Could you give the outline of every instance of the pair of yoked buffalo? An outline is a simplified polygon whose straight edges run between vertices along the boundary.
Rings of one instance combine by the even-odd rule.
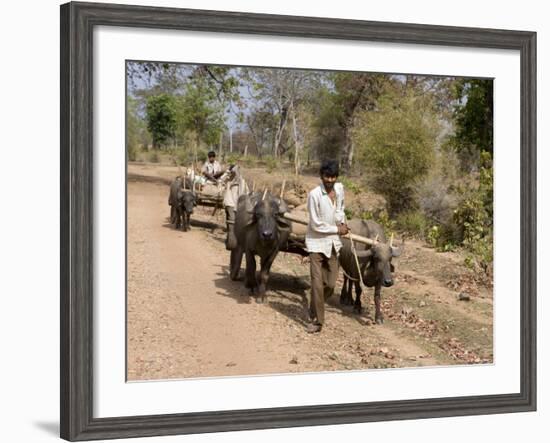
[[[194,208],[196,205],[196,195],[190,190],[184,189],[184,178],[178,176],[171,184],[168,202],[171,208],[170,215],[170,222],[175,225],[176,229],[183,227],[184,232],[190,230],[190,218]]]
[[[265,299],[266,287],[271,267],[279,251],[286,250],[292,224],[282,216],[289,209],[283,200],[268,193],[251,193],[239,197],[236,213],[234,229],[237,245],[231,250],[230,269],[230,276],[233,281],[238,278],[243,255],[246,259],[245,285],[261,304]],[[339,261],[344,273],[344,282],[340,299],[341,304],[354,304],[354,310],[361,313],[361,287],[359,275],[360,270],[363,282],[368,287],[374,287],[375,312],[375,321],[380,324],[383,320],[380,305],[381,288],[393,286],[392,273],[394,269],[391,260],[401,254],[401,249],[387,244],[383,229],[380,225],[370,220],[351,220],[348,225],[353,233],[377,240],[373,246],[355,243],[357,262],[349,239],[344,238],[339,257]],[[256,275],[256,256],[260,257],[260,266],[259,279]],[[352,300],[352,291],[355,285],[355,301]]]

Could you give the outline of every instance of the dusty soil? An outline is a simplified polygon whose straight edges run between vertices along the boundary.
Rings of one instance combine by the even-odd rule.
[[[176,230],[169,224],[168,187],[165,182],[178,171],[156,166],[131,164],[128,183],[128,356],[128,380],[323,371],[354,369],[488,363],[493,359],[493,317],[491,284],[482,281],[463,265],[463,256],[458,252],[438,253],[416,241],[408,241],[403,255],[396,261],[395,285],[382,291],[385,324],[374,325],[372,290],[363,293],[364,312],[359,315],[339,304],[340,281],[335,294],[327,305],[326,325],[320,334],[310,335],[305,332],[307,298],[309,294],[308,264],[296,255],[281,253],[276,260],[270,280],[267,304],[258,304],[249,296],[240,281],[234,282],[228,278],[229,253],[224,248],[223,213],[212,214],[212,208],[198,207],[192,218],[192,230],[188,232]],[[470,296],[468,301],[459,300],[459,294]]]

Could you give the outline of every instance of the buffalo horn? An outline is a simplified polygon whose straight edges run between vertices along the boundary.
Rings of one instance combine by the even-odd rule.
[[[405,239],[403,238],[400,246],[398,247],[391,246],[392,256],[395,257],[399,257],[402,253],[404,251],[405,245]]]

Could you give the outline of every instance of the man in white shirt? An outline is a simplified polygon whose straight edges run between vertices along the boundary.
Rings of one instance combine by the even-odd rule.
[[[337,162],[333,160],[327,160],[322,163],[320,170],[321,184],[309,193],[307,205],[309,216],[309,222],[305,240],[310,259],[311,291],[310,306],[309,310],[311,321],[307,328],[307,332],[312,333],[320,332],[324,323],[324,303],[333,294],[338,274],[338,253],[342,246],[340,236],[345,235],[349,232],[345,219],[344,208],[344,189],[342,184],[336,182],[339,172],[339,167]]]
[[[223,173],[220,163],[216,159],[216,155],[214,151],[210,151],[208,154],[208,160],[203,164],[202,171],[203,176],[212,182],[217,183],[217,180]]]

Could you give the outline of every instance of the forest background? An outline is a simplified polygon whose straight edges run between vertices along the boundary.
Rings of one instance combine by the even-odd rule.
[[[493,249],[493,79],[444,77],[354,72],[339,72],[143,62],[127,62],[127,155],[130,162],[168,163],[187,167],[205,161],[208,150],[214,150],[225,164],[239,164],[244,168],[263,168],[267,173],[284,170],[297,177],[317,173],[320,160],[333,157],[339,161],[342,173],[340,179],[353,196],[372,191],[384,199],[381,206],[347,208],[348,216],[377,220],[388,230],[421,239],[439,251],[467,250],[466,264],[492,278]]]

